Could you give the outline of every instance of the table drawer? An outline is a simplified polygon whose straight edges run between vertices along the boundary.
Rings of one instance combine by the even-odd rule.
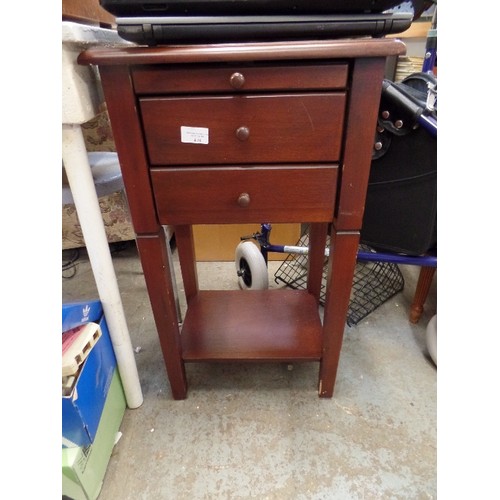
[[[272,66],[229,66],[220,67],[200,66],[188,69],[180,67],[176,68],[145,67],[134,70],[132,74],[135,93],[140,94],[158,94],[162,93],[175,94],[198,92],[206,93],[236,91],[246,92],[250,91],[297,90],[320,90],[345,89],[347,82],[348,64],[315,64],[299,66],[281,65],[277,64]]]
[[[160,224],[252,223],[260,223],[264,221],[281,222],[312,222],[331,221],[333,217],[337,176],[337,165],[320,165],[304,167],[286,166],[214,167],[192,168],[160,168],[151,170],[152,185]]]
[[[144,98],[140,100],[146,142],[150,163],[156,165],[238,164],[243,163],[335,162],[339,160],[345,108],[345,93],[317,93],[311,94],[265,95],[250,95],[180,98]]]

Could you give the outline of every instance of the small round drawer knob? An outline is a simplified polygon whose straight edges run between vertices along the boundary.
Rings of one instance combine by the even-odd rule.
[[[229,80],[230,81],[230,85],[235,89],[240,89],[244,86],[245,82],[245,78],[242,73],[236,72],[231,75],[231,76]]]
[[[243,208],[245,208],[249,206],[250,202],[250,195],[247,193],[241,193],[238,198],[238,205]]]
[[[248,127],[242,126],[243,127],[239,127],[236,131],[236,137],[241,141],[245,141],[249,138],[250,132]]]

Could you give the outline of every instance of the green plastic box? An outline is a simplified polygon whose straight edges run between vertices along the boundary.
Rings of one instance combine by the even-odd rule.
[[[120,377],[116,369],[115,370],[106,399],[94,442],[84,447],[62,448],[62,495],[73,500],[95,500],[100,493],[105,475],[115,442],[126,408],[126,401]]]

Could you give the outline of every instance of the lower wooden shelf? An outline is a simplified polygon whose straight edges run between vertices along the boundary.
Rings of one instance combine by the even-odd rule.
[[[182,357],[185,362],[208,361],[234,361],[238,360],[257,361],[311,361],[320,360],[322,351],[322,327],[317,304],[313,296],[303,290],[279,289],[281,290],[209,291],[200,291],[189,303],[181,334]]]

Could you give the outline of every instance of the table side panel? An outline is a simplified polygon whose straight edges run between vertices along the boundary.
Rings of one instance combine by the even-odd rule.
[[[354,61],[351,90],[349,96],[342,171],[340,180],[338,206],[335,225],[338,230],[359,230],[362,225],[368,181],[371,164],[374,141],[385,66],[385,58],[361,58]]]
[[[100,74],[114,139],[124,182],[133,225],[136,233],[156,233],[159,229],[149,177],[149,166],[144,145],[140,119],[137,112],[136,100],[131,83],[129,72],[127,66],[100,67]]]

